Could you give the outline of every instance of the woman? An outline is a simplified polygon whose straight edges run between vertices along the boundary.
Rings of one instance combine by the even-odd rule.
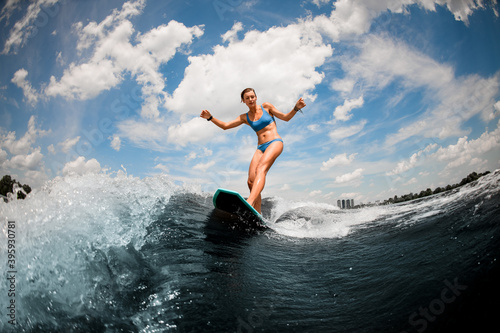
[[[277,131],[274,115],[280,120],[288,121],[294,117],[296,113],[306,106],[302,97],[298,100],[293,110],[285,114],[277,110],[272,104],[267,102],[260,105],[257,104],[257,97],[253,88],[247,88],[241,92],[241,101],[247,105],[249,110],[246,114],[242,114],[233,121],[224,122],[213,117],[208,110],[202,110],[200,117],[212,122],[217,126],[225,130],[246,124],[252,127],[256,133],[258,138],[258,146],[250,164],[248,178],[248,184],[250,191],[250,195],[247,200],[260,214],[261,212],[261,193],[264,187],[266,175],[276,159],[281,153],[283,149],[283,142]]]

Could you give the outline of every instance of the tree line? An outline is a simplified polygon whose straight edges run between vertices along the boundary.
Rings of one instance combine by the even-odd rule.
[[[487,171],[483,173],[479,173],[474,172],[470,173],[467,177],[463,178],[460,183],[457,183],[452,185],[448,185],[445,187],[438,187],[432,191],[430,188],[423,190],[419,193],[410,193],[399,197],[396,195],[392,198],[386,200],[381,204],[387,204],[398,203],[416,199],[451,190],[472,182],[475,181],[481,177],[490,173],[490,171]]]
[[[3,197],[7,197],[8,192],[9,193],[14,193],[14,185],[18,184],[16,185],[24,190],[22,191],[18,191],[17,194],[17,199],[25,199],[26,195],[31,192],[31,188],[30,186],[26,184],[22,185],[14,179],[9,175],[5,175],[0,181],[0,193]]]

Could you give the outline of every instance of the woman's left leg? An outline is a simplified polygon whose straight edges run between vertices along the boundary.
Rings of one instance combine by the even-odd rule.
[[[283,150],[283,142],[277,141],[270,144],[260,158],[261,159],[257,159],[259,154],[254,155],[249,171],[249,185],[251,192],[249,197],[247,200],[257,211],[261,212],[260,201],[262,191],[265,185],[265,180],[267,173],[277,158]]]

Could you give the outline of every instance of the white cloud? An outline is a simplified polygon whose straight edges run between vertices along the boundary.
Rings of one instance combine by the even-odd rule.
[[[191,120],[181,124],[170,126],[168,129],[168,142],[176,144],[183,147],[189,143],[198,142],[204,142],[212,138],[215,132],[221,130],[210,123],[207,127],[207,123],[204,119],[198,118],[193,118]]]
[[[235,23],[231,29],[221,36],[223,42],[229,41],[230,42],[234,42],[236,39],[237,41],[237,34],[238,32],[243,30],[243,24],[240,22],[235,22]]]
[[[455,145],[450,145],[447,147],[442,147],[430,156],[438,161],[443,161],[448,162],[446,169],[450,169],[462,166],[468,164],[472,161],[477,164],[478,162],[478,156],[494,149],[500,149],[500,121],[499,121],[495,130],[491,132],[485,132],[478,138],[474,140],[468,140],[467,136],[459,138]]]
[[[319,7],[321,7],[321,6],[329,3],[331,1],[329,0],[312,0],[312,3]]]
[[[347,157],[347,153],[343,153],[343,154],[336,155],[335,157],[331,158],[327,161],[322,163],[321,171],[325,171],[330,169],[336,166],[343,166],[350,165],[356,157],[357,153],[352,154],[348,156]]]
[[[309,130],[312,132],[319,132],[320,128],[320,125],[318,124],[310,124],[312,125],[308,125],[307,128]]]
[[[403,184],[405,186],[406,186],[418,183],[418,180],[414,177],[410,179],[410,180]]]
[[[28,128],[25,134],[17,141],[15,132],[10,132],[5,135],[0,135],[0,171],[6,173],[19,175],[21,181],[28,184],[33,187],[40,186],[44,181],[48,179],[44,166],[44,156],[41,152],[41,147],[33,147],[39,137],[47,135],[50,131],[40,130],[36,125],[35,117],[31,116],[28,122]],[[3,150],[4,147],[7,151]]]
[[[56,62],[58,64],[61,66],[64,66],[65,64],[65,62],[62,55],[62,52],[61,51],[57,53]]]
[[[120,11],[119,9],[114,9],[111,15],[108,16],[98,24],[95,22],[89,22],[84,28],[82,23],[78,22],[75,26],[77,30],[81,32],[77,47],[79,51],[88,48],[98,40],[102,39],[105,37],[107,30],[118,22],[121,22],[129,18],[139,15],[142,11],[145,4],[145,0],[132,1],[125,2]]]
[[[47,9],[57,4],[59,0],[35,0],[28,7],[25,16],[17,22],[14,25],[4,46],[2,54],[8,54],[13,49],[15,54],[19,47],[23,45],[29,37],[36,35],[38,31],[37,25],[34,24],[44,6]],[[2,16],[0,20],[4,17],[9,18],[12,11],[18,7],[20,1],[9,1],[2,10]],[[52,10],[48,13],[52,14],[58,11],[58,10]],[[46,16],[45,19],[48,19],[47,13],[42,13]]]
[[[213,152],[213,151],[205,147],[203,148],[204,152],[203,156],[212,156]]]
[[[79,142],[80,138],[80,136],[77,137],[72,139],[68,139],[58,144],[60,147],[61,145],[61,151],[65,153],[68,153],[71,149],[73,147]]]
[[[213,151],[205,147],[203,147],[203,153],[197,154],[196,152],[192,151],[186,156],[186,162],[188,162],[197,158],[212,156],[213,152]]]
[[[291,186],[290,185],[285,183],[280,189],[280,191],[286,192],[284,191],[289,191],[291,190]]]
[[[23,183],[27,184],[33,189],[39,187],[41,187],[45,182],[49,180],[49,177],[43,167],[41,170],[29,170],[25,172],[23,179]]]
[[[495,112],[492,114],[493,118],[495,118],[499,116],[500,116],[500,101],[498,101],[494,104],[494,108]]]
[[[47,148],[50,154],[51,153],[53,155],[57,154],[56,153],[56,150],[54,145],[52,144],[47,147]]]
[[[397,133],[388,136],[387,143],[394,144],[415,135],[427,137],[437,137],[441,139],[453,136],[459,136],[467,133],[466,129],[462,129],[464,123],[476,115],[480,115],[483,120],[488,121],[495,119],[494,102],[499,90],[500,82],[500,72],[492,77],[485,79],[475,75],[463,78],[456,79],[441,87],[434,93],[439,100],[435,108],[431,108],[418,120],[400,129]]]
[[[458,139],[456,144],[438,148],[437,144],[429,144],[426,148],[415,153],[407,160],[400,161],[394,169],[386,173],[387,176],[393,176],[401,174],[410,170],[423,163],[430,164],[443,163],[447,163],[443,171],[446,171],[466,165],[478,167],[483,166],[488,162],[481,157],[486,153],[493,150],[500,150],[500,121],[496,130],[484,133],[478,138],[474,140],[469,140],[467,136],[462,137]],[[426,176],[426,173],[420,173],[419,176]],[[406,185],[410,184],[411,179]]]
[[[192,151],[192,152],[189,153],[186,157],[186,162],[187,162],[196,158],[197,158],[197,154],[196,153]]]
[[[419,156],[418,153],[414,153],[410,158],[409,160],[405,160],[398,163],[396,167],[391,172],[387,172],[386,175],[390,176],[403,173],[415,167],[416,164],[418,159],[416,158]]]
[[[140,120],[128,119],[119,123],[117,126],[119,131],[118,136],[125,137],[136,145],[143,148],[152,149],[158,151],[163,151],[175,144],[184,148],[188,143],[199,142],[205,142],[213,137],[218,133],[220,134],[221,130],[212,124],[201,118],[193,118],[185,123],[173,126],[167,128],[167,124],[172,122],[165,119],[159,121],[145,120]],[[192,131],[198,135],[190,140],[184,140]],[[212,153],[207,150],[207,154]]]
[[[120,151],[121,145],[121,140],[119,136],[115,134],[113,136],[109,138],[111,141],[111,146],[114,150],[119,151]]]
[[[5,163],[5,167],[12,169],[29,170],[36,170],[41,168],[43,164],[42,162],[43,156],[40,151],[40,148],[36,148],[29,154],[21,154],[13,156],[10,160]]]
[[[353,109],[362,107],[364,103],[363,95],[357,99],[347,99],[345,100],[343,105],[339,106],[337,106],[334,112],[334,116],[336,120],[345,121],[351,119],[353,115],[350,113]]]
[[[362,120],[357,123],[353,125],[347,127],[343,127],[333,130],[329,133],[330,138],[335,141],[339,141],[357,134],[362,131],[367,122],[366,120]]]
[[[209,109],[219,119],[226,121],[235,119],[239,113],[246,112],[244,106],[240,106],[241,111],[237,111],[241,91],[248,86],[255,88],[260,103],[268,101],[274,104],[278,109],[287,111],[301,95],[311,100],[315,98],[307,93],[323,80],[324,74],[315,70],[332,54],[332,47],[324,43],[322,37],[317,31],[309,29],[308,20],[283,27],[273,27],[263,32],[254,30],[246,32],[243,39],[237,39],[235,34],[225,35],[228,39],[228,45],[218,45],[213,48],[213,53],[189,57],[189,66],[186,68],[184,78],[172,95],[168,97],[165,104],[167,108],[180,114],[198,116],[202,109]],[[177,133],[176,140],[184,142],[195,142],[210,138],[211,133],[197,127],[187,126],[185,122],[172,126],[168,131]],[[192,126],[192,120],[188,120]]]
[[[329,17],[323,16],[319,16],[315,18],[314,23],[317,29],[328,35],[335,42],[342,40],[347,39],[367,33],[372,25],[372,21],[382,13],[388,10],[393,13],[403,13],[406,6],[417,3],[422,6],[421,1],[403,0],[377,0],[379,1],[367,0],[352,1],[350,0],[339,0],[334,3],[334,9]]]
[[[331,84],[331,88],[336,91],[340,92],[343,95],[350,95],[354,89],[356,84],[356,80],[353,78],[345,77],[347,78],[338,79],[334,80]]]
[[[359,56],[351,57],[345,57],[341,59],[343,68],[347,74],[342,80],[355,81],[358,86],[363,87],[364,92],[378,92],[392,84],[396,84],[406,94],[417,89],[423,91],[427,111],[423,112],[417,119],[407,119],[408,123],[404,125],[395,133],[389,134],[386,139],[386,144],[392,146],[413,136],[434,137],[444,138],[467,134],[462,128],[463,123],[478,114],[486,121],[494,119],[496,112],[494,106],[499,89],[499,84],[500,73],[489,78],[482,78],[476,75],[455,77],[453,68],[445,64],[441,64],[424,54],[411,48],[402,42],[392,40],[386,37],[372,35],[361,39]],[[340,86],[340,83],[334,83],[332,87]],[[399,100],[405,99],[400,95]]]
[[[115,10],[100,23],[90,22],[84,28],[82,23],[74,25],[80,37],[76,48],[81,51],[87,49],[93,50],[92,55],[88,61],[79,64],[71,63],[59,80],[52,76],[44,92],[49,96],[62,96],[68,99],[79,99],[83,100],[95,97],[103,91],[108,90],[118,85],[123,79],[124,74],[130,73],[142,87],[142,98],[145,100],[140,114],[145,118],[159,119],[160,115],[159,109],[165,96],[165,79],[159,69],[161,65],[169,61],[181,47],[189,45],[195,37],[200,37],[203,33],[202,26],[187,27],[183,24],[172,20],[167,24],[152,29],[144,34],[137,34],[136,39],[136,45],[131,44],[131,40],[135,33],[134,27],[128,18],[140,14],[144,5],[144,1],[129,1],[119,10]]]
[[[209,161],[211,162],[204,163],[200,163],[195,165],[192,169],[195,170],[199,170],[205,172],[211,167],[214,165],[215,165],[215,161]]]
[[[343,193],[338,197],[348,199],[353,199],[355,202],[355,204],[363,199],[363,195],[357,192],[351,192],[347,193]]]
[[[453,79],[453,69],[448,66],[440,64],[429,57],[411,48],[402,42],[397,41],[378,35],[370,35],[360,41],[360,54],[356,57],[352,58],[350,57],[342,58],[342,65],[348,74],[345,78],[359,82],[363,82],[365,87],[378,90],[382,89],[397,79],[403,79],[403,87],[412,88],[424,86],[428,86],[432,88],[438,88],[450,83]]]
[[[1,22],[4,18],[8,21],[13,12],[17,7],[21,0],[7,0],[5,4],[0,13],[0,20]]]
[[[20,70],[16,71],[11,81],[23,90],[23,92],[28,104],[34,106],[38,101],[39,94],[38,93],[26,79],[28,72],[24,69],[18,69]]]
[[[446,6],[448,9],[454,16],[456,21],[463,21],[468,26],[468,17],[477,9],[485,7],[482,0],[437,0],[433,1],[427,0],[419,0],[418,3],[422,5],[424,8],[435,11],[436,4],[442,6]],[[496,0],[493,0],[493,6],[496,6]],[[498,13],[495,14],[498,16]]]
[[[468,25],[468,18],[477,8],[484,8],[483,1],[465,0],[379,0],[375,1],[371,0],[360,0],[356,1],[348,0],[340,0],[334,3],[334,9],[329,18],[324,16],[320,16],[315,19],[316,26],[331,37],[334,41],[360,35],[368,32],[374,19],[387,10],[393,13],[403,13],[407,11],[407,7],[413,5],[417,5],[431,11],[436,11],[436,4],[442,6],[446,6],[454,16],[456,20],[462,21]],[[495,9],[496,1],[493,7],[497,16],[498,14]],[[320,2],[314,2],[316,5]]]
[[[315,191],[311,191],[309,194],[309,197],[313,197],[318,196],[322,194],[322,191],[320,190],[313,190]]]
[[[96,59],[93,61],[79,65],[70,64],[69,68],[65,70],[63,75],[59,82],[53,75],[50,79],[50,83],[45,90],[46,95],[52,97],[59,95],[69,99],[79,99],[83,100],[95,97],[104,90],[108,90],[117,85],[121,80],[121,70],[115,66],[113,62],[107,59]]]
[[[101,172],[101,167],[98,161],[93,158],[87,161],[84,156],[80,156],[73,161],[66,163],[62,170],[63,176],[74,174],[82,175],[90,173],[97,173]]]
[[[28,122],[28,129],[24,136],[18,140],[16,140],[16,132],[10,132],[5,135],[0,135],[0,148],[4,148],[8,149],[10,153],[14,155],[23,154],[27,154],[32,148],[31,146],[35,143],[38,137],[42,137],[48,134],[51,131],[47,131],[36,128],[35,116],[31,116]]]
[[[6,160],[7,162],[8,156],[7,152],[2,149],[0,149],[0,167]]]
[[[165,123],[143,120],[137,120],[129,119],[119,123],[117,126],[119,131],[118,135],[121,137],[125,137],[138,146],[147,149],[151,149],[161,151],[166,147],[167,135],[165,132]]]
[[[168,173],[169,172],[169,168],[165,165],[160,163],[161,164],[157,164],[154,168],[159,170],[165,173]]]
[[[414,168],[421,159],[422,156],[424,156],[428,155],[430,151],[434,150],[437,148],[437,144],[430,144],[422,150],[419,151],[415,153],[407,160],[400,161],[395,168],[391,171],[386,173],[387,176],[391,176],[400,174]]]
[[[342,184],[361,180],[363,177],[363,173],[364,169],[360,168],[357,169],[351,173],[349,173],[339,176],[336,177],[335,182],[337,184]]]

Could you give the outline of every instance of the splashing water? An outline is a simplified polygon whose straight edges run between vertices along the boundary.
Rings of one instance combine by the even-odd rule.
[[[106,332],[267,331],[279,332],[300,331],[334,332],[417,331],[423,328],[424,318],[407,319],[418,309],[432,304],[443,288],[443,282],[457,279],[468,289],[437,316],[438,320],[425,322],[427,331],[449,328],[451,322],[465,328],[464,320],[476,314],[468,302],[490,305],[489,300],[475,300],[476,295],[500,295],[488,280],[496,281],[500,242],[500,170],[476,182],[452,191],[402,204],[347,210],[341,210],[331,205],[306,202],[288,202],[280,198],[267,198],[263,204],[264,217],[269,221],[270,230],[255,234],[235,231],[214,215],[211,194],[203,193],[195,186],[177,186],[166,175],[140,179],[123,173],[57,177],[40,190],[30,193],[26,199],[0,203],[1,230],[0,237],[0,332],[78,331]],[[15,282],[16,326],[11,325],[5,310],[11,298],[5,293],[11,286],[7,276],[7,241],[9,237],[9,221],[15,222]]]

